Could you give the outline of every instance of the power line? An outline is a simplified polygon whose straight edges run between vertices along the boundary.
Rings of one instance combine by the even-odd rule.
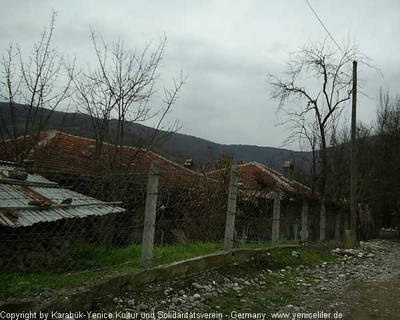
[[[325,26],[321,19],[320,19],[318,15],[311,5],[308,0],[305,0],[309,7],[324,29],[330,37],[332,40],[344,55],[345,55],[345,53],[339,45],[335,40],[334,38],[329,31]]]

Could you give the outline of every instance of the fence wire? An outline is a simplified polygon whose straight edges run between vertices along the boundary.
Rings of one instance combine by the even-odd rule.
[[[34,294],[78,284],[107,274],[140,268],[142,263],[144,228],[154,228],[148,235],[153,236],[152,265],[157,265],[224,250],[229,196],[229,171],[222,179],[210,178],[203,174],[183,170],[176,172],[159,168],[154,221],[151,226],[145,226],[145,213],[149,211],[148,190],[149,172],[121,172],[104,171],[96,175],[86,175],[82,173],[62,173],[44,169],[28,175],[26,180],[9,180],[8,173],[19,168],[9,163],[1,166],[0,185],[0,296],[5,297],[17,295]],[[234,248],[238,248],[271,245],[274,201],[269,192],[250,191],[240,187],[237,192],[235,222],[233,232]],[[279,234],[280,241],[296,241],[300,240],[301,218],[301,202],[283,198],[280,209]],[[309,240],[318,240],[320,224],[318,206],[310,206],[308,217]],[[327,227],[327,237],[333,238],[335,232]],[[327,215],[326,223],[334,226],[334,219]]]
[[[235,224],[236,246],[243,246],[247,244],[262,243],[270,242],[272,233],[273,199],[268,198],[265,194],[258,194],[250,193],[245,191],[241,192],[239,190],[239,196],[237,200],[237,208]]]

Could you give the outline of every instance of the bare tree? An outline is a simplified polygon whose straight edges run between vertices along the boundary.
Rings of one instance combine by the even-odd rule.
[[[154,94],[157,81],[159,77],[159,68],[162,60],[166,42],[165,36],[153,50],[151,45],[147,45],[141,52],[125,48],[124,42],[120,40],[109,45],[102,39],[98,40],[93,30],[91,30],[91,37],[97,60],[97,66],[92,70],[89,65],[74,81],[76,89],[75,100],[79,108],[90,116],[92,127],[96,141],[96,157],[100,162],[102,157],[102,147],[104,142],[109,142],[116,146],[114,157],[121,150],[121,146],[127,143],[125,136],[125,128],[127,123],[139,123],[154,119],[158,119],[152,135],[145,145],[147,151],[151,148],[159,131],[165,128],[165,118],[178,97],[179,92],[187,79],[181,74],[179,79],[174,79],[174,85],[172,89],[164,89],[164,100],[161,107],[155,110],[151,107],[150,100]],[[166,129],[171,132],[178,130],[178,124],[176,123]],[[112,119],[116,121],[116,128],[111,128]],[[115,164],[115,158],[110,162]]]
[[[350,154],[351,148],[351,143],[349,133],[347,128],[342,128],[339,133],[333,136],[328,153],[330,162],[331,174],[329,178],[329,192],[334,200],[349,203],[350,199],[350,179],[349,170],[351,162]],[[358,169],[357,190],[357,198],[361,203],[363,199],[368,198],[373,192],[374,168],[376,165],[376,140],[373,136],[373,127],[358,122],[357,127],[357,165]]]
[[[384,92],[381,87],[379,98],[379,106],[377,112],[378,130],[378,134],[386,134],[396,136],[400,136],[400,95],[398,94],[392,98],[389,91]]]
[[[357,124],[357,166],[358,170],[357,189],[357,198],[362,208],[366,204],[371,208],[376,226],[390,226],[392,222],[391,215],[400,213],[400,189],[399,182],[400,178],[399,171],[398,151],[400,147],[400,99],[398,95],[393,96],[387,91],[380,90],[379,103],[377,110],[377,120],[373,125]],[[328,191],[334,200],[345,205],[350,202],[350,181],[349,170],[351,161],[350,156],[351,145],[348,129],[344,128],[337,133],[333,135],[328,150],[331,173],[328,179]],[[360,219],[364,219],[362,223],[365,232],[365,227],[369,222],[363,218],[361,213]]]
[[[379,105],[377,111],[376,151],[376,157],[375,164],[373,168],[373,175],[374,179],[373,183],[375,193],[370,197],[374,197],[375,204],[384,220],[386,226],[390,226],[390,214],[400,214],[400,169],[398,151],[400,148],[400,94],[392,95],[387,91],[380,90]]]
[[[2,80],[0,80],[0,98],[7,103],[9,110],[8,118],[5,111],[0,114],[0,119],[3,129],[0,137],[6,152],[11,152],[5,145],[5,141],[9,139],[13,141],[14,150],[6,156],[15,160],[23,160],[31,149],[36,143],[40,133],[45,127],[54,110],[71,95],[71,83],[74,72],[74,61],[70,64],[52,46],[52,41],[55,25],[56,12],[53,11],[48,29],[45,28],[41,35],[41,39],[36,43],[30,56],[25,61],[22,51],[18,45],[16,51],[12,44],[1,58],[0,64],[2,68]],[[20,113],[24,111],[17,104],[25,105],[27,109],[26,115]],[[18,136],[22,136],[22,141],[17,143]],[[28,135],[32,143],[26,144]]]
[[[318,131],[317,122],[312,119],[308,119],[304,114],[299,117],[287,119],[280,123],[282,125],[287,125],[288,130],[290,133],[283,143],[284,147],[293,143],[298,142],[300,150],[307,150],[307,154],[302,157],[302,159],[308,172],[306,181],[302,181],[309,184],[314,193],[319,176],[320,159],[321,159],[318,141]],[[311,158],[308,153],[308,152],[311,152]]]
[[[347,45],[343,50],[333,49],[332,43],[327,39],[317,44],[302,47],[300,51],[296,52],[287,67],[285,74],[282,78],[273,75],[269,75],[269,82],[273,89],[272,98],[280,100],[277,115],[284,115],[281,124],[292,126],[293,132],[291,138],[308,142],[316,158],[317,148],[320,153],[321,164],[318,168],[320,172],[313,175],[318,178],[318,190],[324,197],[329,173],[328,150],[331,130],[337,123],[344,105],[351,97],[351,85],[352,81],[351,62],[355,60],[368,64],[368,57],[358,53],[356,45]],[[314,170],[318,169],[314,158]]]

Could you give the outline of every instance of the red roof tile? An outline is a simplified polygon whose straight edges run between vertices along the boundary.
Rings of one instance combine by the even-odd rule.
[[[313,192],[310,188],[294,180],[290,180],[280,173],[262,164],[255,162],[238,165],[240,177],[239,181],[241,184],[240,188],[244,190],[258,190],[265,189],[273,191],[276,183],[279,182],[284,193],[291,193],[301,195],[309,195]],[[210,178],[218,179],[221,175],[221,170],[214,171],[209,174]]]
[[[165,182],[169,181],[171,186],[189,186],[197,179],[201,178],[202,176],[153,152],[128,146],[116,146],[105,142],[102,147],[101,159],[96,159],[95,150],[96,144],[96,140],[71,135],[58,131],[47,131],[41,133],[35,147],[30,150],[30,158],[35,161],[35,168],[38,170],[47,170],[75,174],[95,175],[102,171],[115,170],[110,172],[142,173],[147,174],[149,170],[151,162],[155,161],[158,163],[161,175],[164,177]],[[27,149],[31,148],[33,140],[27,137],[25,145]],[[7,149],[12,148],[16,144],[9,140],[7,143]],[[22,138],[17,140],[21,148],[22,142]]]

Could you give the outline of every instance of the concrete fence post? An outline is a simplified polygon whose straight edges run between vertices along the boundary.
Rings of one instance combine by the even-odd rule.
[[[279,237],[280,219],[281,195],[281,187],[279,181],[276,185],[275,192],[274,201],[273,214],[272,235],[272,246],[276,246],[278,245]]]
[[[158,190],[159,174],[159,168],[157,162],[152,161],[150,166],[149,177],[147,188],[145,215],[143,234],[142,247],[141,263],[142,267],[146,268],[152,266],[153,254],[153,250],[155,229],[155,225],[156,211]]]
[[[340,223],[341,213],[339,210],[336,212],[335,227],[335,240],[339,240],[341,239],[340,234]]]
[[[234,245],[235,229],[236,203],[237,201],[238,180],[239,176],[238,173],[238,169],[237,165],[233,165],[231,170],[229,191],[227,211],[225,231],[224,247],[224,251],[231,251]]]
[[[326,230],[326,207],[325,200],[322,200],[321,202],[320,215],[320,240],[323,241],[325,240]]]
[[[302,222],[301,229],[301,241],[304,242],[308,240],[308,202],[305,200],[303,200],[302,205],[302,219],[301,224]]]

